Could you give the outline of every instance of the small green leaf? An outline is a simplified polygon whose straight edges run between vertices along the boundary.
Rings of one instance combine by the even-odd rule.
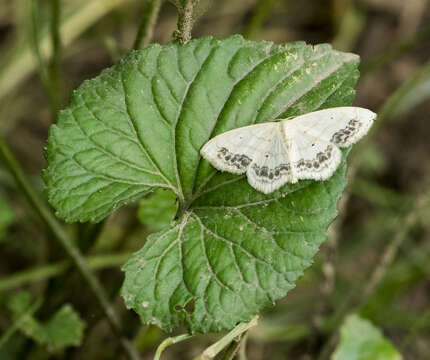
[[[248,321],[264,307],[272,304],[294,286],[297,279],[312,262],[312,258],[325,238],[327,228],[337,214],[336,205],[344,186],[345,158],[334,176],[325,182],[305,181],[288,185],[269,195],[264,195],[251,188],[244,177],[218,172],[201,158],[199,151],[208,139],[233,128],[302,114],[322,108],[351,105],[355,92],[353,88],[358,77],[358,56],[335,51],[328,45],[309,46],[302,42],[278,45],[268,42],[247,41],[238,35],[222,40],[208,38],[196,39],[183,46],[176,43],[149,46],[143,50],[130,53],[125,59],[96,78],[85,82],[73,95],[70,106],[60,114],[57,125],[51,128],[46,154],[48,166],[44,174],[49,201],[57,210],[57,215],[69,221],[100,220],[116,208],[158,188],[168,189],[175,194],[179,207],[177,218],[171,225],[150,236],[143,249],[137,252],[124,267],[126,276],[122,292],[127,306],[139,313],[143,322],[156,324],[168,331],[184,323],[192,331],[205,332],[231,328],[240,321]]]
[[[39,323],[39,321],[30,315],[20,321],[18,327],[26,336],[31,338],[39,344],[47,347],[51,351],[56,351],[69,346],[77,346],[81,344],[83,337],[84,323],[70,305],[65,304],[57,311],[49,321],[44,324]],[[9,308],[12,312],[15,320],[19,319],[28,309],[33,301],[29,293],[25,292],[20,292],[12,298],[9,304]]]
[[[79,346],[82,342],[83,337],[84,323],[70,305],[66,304],[61,307],[47,323],[43,326],[42,330],[35,335],[35,340],[42,344],[46,344],[48,348],[55,351],[55,350],[70,346]]]
[[[163,189],[158,189],[147,198],[141,200],[139,204],[138,215],[139,221],[154,231],[160,231],[171,223],[177,211],[177,206],[176,195],[171,191]]]
[[[357,315],[350,315],[341,328],[341,337],[340,342],[336,350],[332,356],[331,360],[401,360],[402,357],[389,341],[383,335],[379,329],[374,326],[371,322],[361,318]]]

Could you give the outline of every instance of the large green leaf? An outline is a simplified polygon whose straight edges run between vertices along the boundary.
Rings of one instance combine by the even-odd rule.
[[[96,78],[85,82],[73,95],[69,108],[61,112],[57,125],[52,127],[47,150],[48,167],[44,175],[49,199],[59,216],[69,221],[100,220],[114,209],[139,197],[155,188],[167,188],[175,193],[179,204],[176,222],[159,232],[150,236],[143,249],[136,253],[124,267],[126,273],[123,294],[127,306],[136,310],[144,322],[157,324],[167,331],[184,323],[193,331],[213,331],[234,326],[239,321],[245,321],[294,287],[295,281],[310,264],[313,256],[324,239],[327,228],[336,215],[336,204],[344,187],[344,161],[332,178],[324,182],[302,181],[294,185],[287,185],[272,194],[264,195],[251,188],[243,177],[218,172],[199,156],[199,150],[208,139],[227,130],[255,123],[259,123],[329,107],[350,105],[354,95],[353,87],[358,77],[358,56],[335,51],[328,45],[309,46],[301,42],[282,45],[265,42],[246,41],[238,35],[224,40],[205,38],[194,40],[183,46],[173,43],[164,46],[154,45],[128,55],[125,59]]]
[[[402,357],[389,341],[383,335],[379,329],[374,326],[371,322],[361,318],[357,315],[350,315],[342,326],[341,331],[341,338],[338,346],[332,357],[332,360],[401,360]]]

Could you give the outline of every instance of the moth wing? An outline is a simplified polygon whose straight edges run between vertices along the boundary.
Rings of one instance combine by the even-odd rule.
[[[271,141],[266,143],[266,147],[262,147],[248,168],[247,172],[246,172],[249,184],[256,189],[266,194],[273,192],[288,182],[296,182],[291,172],[291,160],[288,149],[286,146],[281,129],[281,125],[279,122],[278,125],[271,137]]]
[[[236,174],[241,174],[245,173],[249,166],[256,157],[256,154],[270,142],[275,129],[279,129],[279,123],[269,122],[267,123],[259,124],[242,127],[225,132],[211,139],[201,148],[200,152],[201,156],[212,164],[218,170],[230,172]]]
[[[295,178],[300,179],[324,180],[330,177],[334,172],[340,163],[342,155],[338,147],[334,144],[322,138],[316,136],[309,132],[302,131],[300,128],[296,128],[294,124],[287,124],[284,128],[287,140],[290,144],[291,149],[290,154],[293,159],[291,172]]]
[[[360,140],[368,131],[377,115],[368,109],[357,107],[337,107],[313,112],[295,118],[291,120],[284,120],[284,124],[288,124],[288,128],[292,126],[303,133],[312,135],[326,142],[330,142],[340,147],[348,147]]]

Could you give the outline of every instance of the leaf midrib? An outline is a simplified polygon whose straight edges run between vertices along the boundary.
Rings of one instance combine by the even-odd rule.
[[[128,119],[129,125],[141,146],[141,148],[150,161],[153,166],[157,169],[161,178],[165,181],[166,185],[170,187],[173,191],[175,189],[166,176],[161,170],[160,166],[156,162],[151,155],[151,153],[147,150],[146,146],[137,129],[138,129],[135,123],[135,121],[130,111],[128,102],[127,97],[128,97],[123,76],[123,72],[120,75],[120,80],[122,85],[124,96],[124,101],[125,109],[127,114],[126,118]]]
[[[260,61],[255,64],[251,69],[238,79],[234,83],[230,91],[230,95],[234,91],[237,85],[238,85],[247,77],[259,66],[271,58],[280,54],[278,53],[271,53],[271,55],[265,57]],[[213,125],[209,135],[208,139],[212,138],[214,131],[217,126],[220,115],[222,114],[226,106],[230,99],[230,96],[229,96],[220,108],[216,116],[216,120]],[[200,155],[197,166],[193,177],[192,194],[189,202],[190,204],[194,201],[194,197],[195,191],[194,193],[197,177],[201,164],[202,158]],[[234,56],[242,49],[238,49],[232,56],[228,65],[229,68],[232,60],[236,57]],[[272,51],[273,47],[273,43],[271,43],[271,47],[269,51]],[[286,52],[288,51],[283,51]]]
[[[195,80],[198,77],[206,63],[211,56],[216,47],[213,47],[203,61],[197,72],[195,74],[191,80],[187,83],[185,92],[183,97],[179,105],[177,116],[175,120],[174,126],[171,127],[172,129],[173,151],[175,178],[176,176],[178,187],[178,193],[179,201],[180,205],[178,209],[178,214],[181,209],[187,209],[186,200],[184,196],[183,188],[181,179],[179,173],[178,167],[177,150],[176,148],[177,144],[177,127],[182,115],[183,106],[188,97],[189,91]],[[194,58],[196,56],[193,54]]]
[[[273,264],[265,260],[250,252],[239,243],[232,242],[231,240],[224,237],[216,233],[203,224],[203,222],[198,215],[193,212],[192,215],[196,221],[197,221],[203,232],[224,243],[228,246],[237,248],[251,259],[256,263],[260,263],[263,265],[268,267],[274,272],[281,276],[287,281],[286,274],[290,272],[295,272],[298,270],[290,270],[284,273],[279,270],[274,268]],[[287,252],[290,256],[293,255],[303,261],[304,259],[295,254],[290,253],[281,247],[277,243],[273,236],[269,236],[273,244],[283,252]],[[230,291],[234,292],[235,290],[227,286]],[[207,257],[206,251],[205,256]]]

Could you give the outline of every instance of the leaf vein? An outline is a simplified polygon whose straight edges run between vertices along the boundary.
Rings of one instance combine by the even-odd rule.
[[[83,151],[75,153],[71,156],[66,157],[72,160],[82,169],[89,173],[96,175],[105,179],[109,179],[113,181],[127,183],[127,184],[148,185],[142,182],[133,182],[118,178],[110,177],[106,175],[98,173],[94,171],[87,168],[77,160],[75,156]],[[91,144],[101,152],[110,157],[115,158],[115,155],[105,149],[96,143],[94,141],[83,129],[77,120],[73,112],[70,112],[72,118],[82,133],[85,137],[85,138],[89,140]],[[138,167],[136,168],[140,171],[150,173],[156,175],[160,174],[149,172],[151,171]],[[129,163],[122,159],[121,159],[127,166]],[[115,160],[119,161],[120,157]],[[165,184],[162,185],[165,187]],[[149,185],[152,186],[154,185]]]
[[[158,101],[158,97],[156,96],[154,96],[154,83],[152,82],[156,81],[155,78],[152,78],[151,83],[151,90],[152,100],[155,105],[156,108],[158,113],[159,113],[161,119],[169,128],[171,125],[171,124],[167,117],[162,110],[162,108],[159,103]]]
[[[186,83],[186,86],[183,98],[179,104],[179,107],[177,111],[177,116],[173,125],[172,128],[173,152],[175,174],[177,179],[178,187],[182,201],[185,201],[183,192],[182,185],[179,174],[178,166],[177,151],[176,152],[177,141],[176,137],[177,131],[177,127],[181,117],[183,109],[184,104],[188,96],[191,87],[195,80],[201,72],[206,63],[213,53],[216,48],[212,48],[208,55],[204,59],[198,70],[190,81]]]
[[[302,93],[297,96],[293,98],[287,103],[284,106],[283,105],[275,116],[275,118],[276,118],[286,111],[286,109],[296,102],[311,91],[323,80],[327,78],[331,75],[333,74],[345,65],[345,62],[341,62],[340,64],[336,64],[333,66],[329,68],[329,70],[319,75],[311,85],[304,89]]]
[[[74,156],[68,158],[74,161],[76,165],[86,172],[93,175],[95,177],[119,183],[121,183],[133,185],[140,185],[147,186],[151,187],[158,186],[165,188],[169,188],[169,186],[165,184],[156,184],[141,182],[134,182],[120,178],[118,178],[99,173],[96,172],[88,168],[84,165],[79,162]]]
[[[201,228],[200,239],[201,244],[207,267],[213,278],[221,287],[234,293],[234,289],[230,288],[228,284],[224,284],[219,278],[214,271],[210,262],[207,252],[204,239],[204,234],[205,228],[199,217],[197,215],[193,215],[199,224]]]
[[[280,271],[274,268],[273,265],[263,259],[260,258],[252,254],[242,246],[240,244],[232,242],[232,241],[223,237],[218,234],[215,233],[204,225],[201,221],[199,217],[195,215],[196,218],[200,224],[205,230],[205,232],[209,234],[214,238],[227,244],[228,244],[232,245],[236,247],[252,259],[267,266],[273,271],[278,274],[284,277],[284,274]]]
[[[126,113],[129,115],[126,118],[140,144],[141,144],[141,149],[148,157],[153,166],[158,170],[159,174],[170,188],[176,193],[176,189],[174,187],[167,178],[165,174],[161,170],[161,169],[156,162],[152,157],[143,140],[139,134],[137,126],[130,112],[129,107],[127,100],[127,96],[124,79],[121,72],[121,77],[120,77],[123,89],[124,95],[124,102],[126,109]]]
[[[259,61],[248,71],[239,78],[234,82],[230,91],[230,95],[234,91],[237,85],[248,76],[260,65],[267,60],[278,54],[279,53],[270,53],[270,55],[264,57]],[[224,110],[226,105],[229,102],[230,98],[229,96],[222,105],[219,110],[216,116],[217,120],[212,127],[210,134],[208,138],[209,139],[213,137],[213,133],[218,123],[218,119]],[[198,170],[200,169],[202,157],[200,155],[197,167],[197,169],[194,176],[193,185],[192,189],[194,190],[197,177]],[[228,65],[229,66],[234,57],[238,53],[238,49],[235,54],[233,54]],[[201,185],[197,191],[198,192],[201,187]]]

